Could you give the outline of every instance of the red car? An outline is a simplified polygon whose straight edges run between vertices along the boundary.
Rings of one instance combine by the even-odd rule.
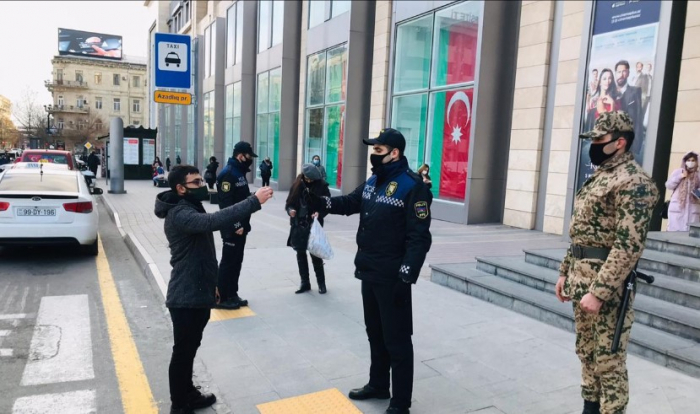
[[[21,156],[15,162],[41,162],[68,165],[68,170],[75,170],[76,166],[74,162],[72,154],[68,151],[54,150],[48,150],[30,149],[24,151]]]

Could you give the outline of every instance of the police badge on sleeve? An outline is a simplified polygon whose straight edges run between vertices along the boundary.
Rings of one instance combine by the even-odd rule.
[[[415,203],[414,207],[416,215],[419,219],[424,219],[428,217],[429,215],[429,210],[428,205],[426,201],[420,201]]]

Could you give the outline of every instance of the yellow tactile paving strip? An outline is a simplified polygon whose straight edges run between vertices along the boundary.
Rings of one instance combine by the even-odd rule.
[[[318,392],[285,399],[258,405],[257,407],[261,414],[362,414],[362,412],[349,401],[339,390],[334,388]]]
[[[245,306],[240,308],[236,310],[212,309],[210,318],[210,322],[214,322],[232,319],[254,316],[256,315],[249,307]]]

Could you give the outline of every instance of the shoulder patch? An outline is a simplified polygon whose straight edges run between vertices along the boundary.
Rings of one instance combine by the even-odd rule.
[[[391,197],[396,191],[398,187],[398,183],[394,181],[393,181],[389,183],[386,188],[385,193],[387,197]]]
[[[416,215],[419,219],[424,219],[428,217],[429,216],[429,212],[428,203],[425,201],[420,201],[415,203],[414,207]]]
[[[222,182],[221,187],[223,192],[229,192],[231,188],[230,183],[226,181],[224,182]]]

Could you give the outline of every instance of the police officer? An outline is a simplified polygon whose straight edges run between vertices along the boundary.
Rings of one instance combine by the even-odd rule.
[[[218,277],[218,287],[220,298],[217,307],[225,309],[236,309],[248,305],[248,301],[241,298],[238,294],[239,285],[238,284],[244,256],[244,251],[247,235],[251,230],[249,216],[234,225],[234,230],[221,230],[223,242],[222,258],[220,263]],[[257,157],[249,143],[241,141],[234,145],[233,157],[229,158],[228,162],[217,178],[217,188],[220,210],[235,204],[248,198],[251,194],[246,176],[253,162],[253,158]]]
[[[364,140],[365,145],[372,145],[371,161],[373,175],[349,195],[321,199],[314,207],[324,212],[347,215],[360,214],[357,238],[358,250],[355,260],[355,276],[362,281],[362,291],[364,316],[371,352],[371,364],[368,384],[349,393],[350,399],[361,400],[373,398],[392,399],[386,413],[397,414],[409,413],[411,403],[413,380],[412,310],[411,287],[417,280],[431,243],[430,224],[430,208],[432,196],[420,177],[409,169],[407,160],[404,156],[405,140],[402,134],[393,128],[383,129],[377,138]],[[389,393],[390,373],[393,395]]]
[[[629,115],[621,110],[601,114],[591,131],[580,136],[592,140],[589,151],[591,163],[598,168],[577,194],[570,229],[571,246],[560,267],[560,276],[556,286],[556,296],[562,302],[571,300],[573,304],[576,330],[576,351],[582,364],[582,396],[584,400],[584,414],[611,414],[624,413],[629,399],[626,363],[626,351],[634,315],[631,296],[624,323],[618,351],[612,354],[611,347],[626,278],[635,267],[643,252],[653,208],[657,203],[659,195],[656,185],[635,160],[630,150],[634,140],[634,127]]]

